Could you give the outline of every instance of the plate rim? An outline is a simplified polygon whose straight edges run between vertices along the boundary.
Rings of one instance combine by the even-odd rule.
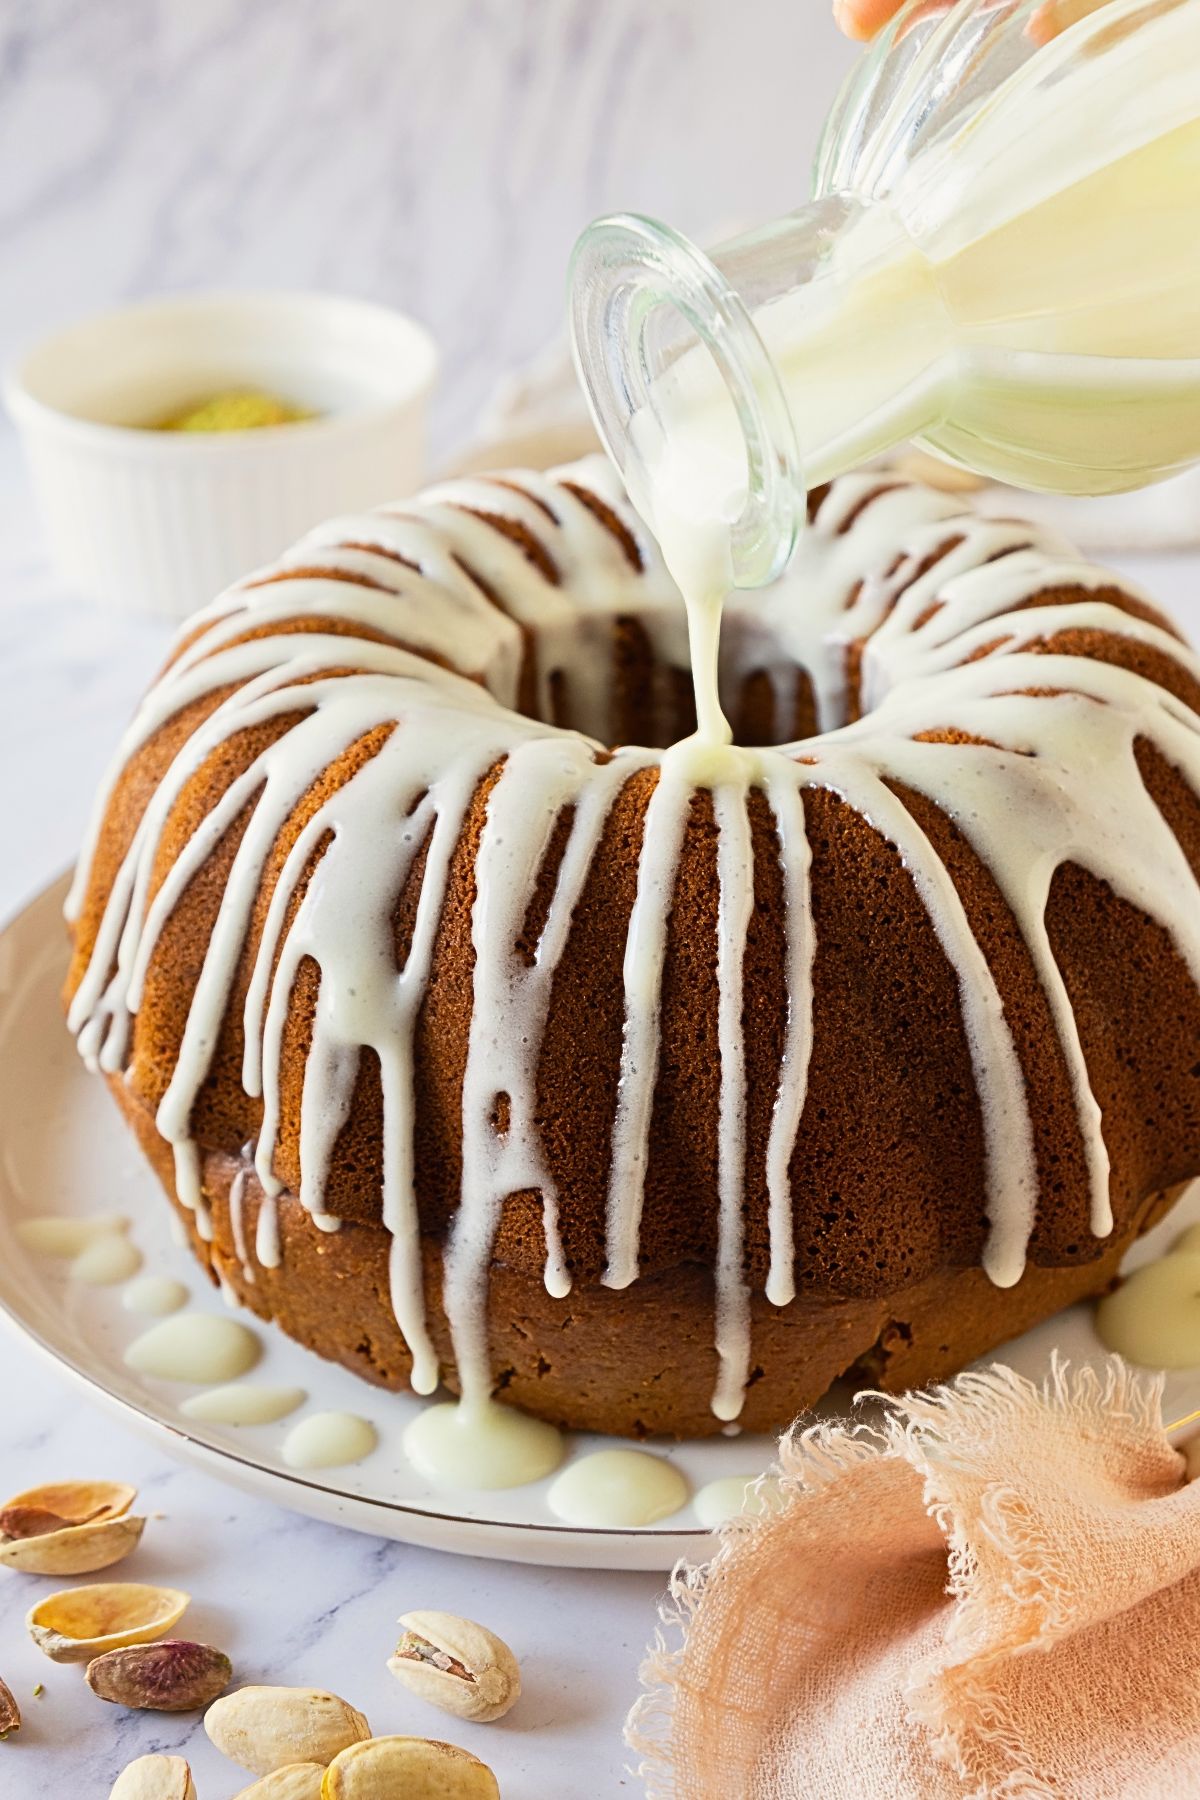
[[[605,1540],[649,1546],[687,1542],[697,1544],[715,1542],[714,1529],[705,1526],[649,1527],[625,1526],[590,1526],[534,1521],[475,1518],[358,1493],[311,1480],[294,1471],[273,1468],[255,1457],[207,1440],[120,1393],[98,1376],[82,1369],[17,1313],[0,1291],[0,1320],[20,1339],[31,1345],[44,1360],[61,1370],[80,1388],[97,1392],[107,1404],[156,1432],[163,1432],[204,1456],[225,1461],[266,1480],[306,1491],[329,1501],[372,1509],[381,1514],[419,1519],[466,1530],[502,1531],[516,1538],[544,1536],[556,1541]],[[0,952],[12,932],[28,922],[31,914],[54,903],[66,890],[73,872],[73,865],[59,872],[0,921]],[[7,989],[0,986],[0,1002]]]

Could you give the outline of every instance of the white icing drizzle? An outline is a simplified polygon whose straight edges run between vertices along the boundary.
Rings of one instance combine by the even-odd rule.
[[[804,804],[810,790],[832,790],[899,852],[958,983],[984,1138],[989,1229],[983,1265],[1000,1286],[1019,1279],[1035,1220],[1038,1175],[1024,1075],[1000,993],[948,869],[891,782],[932,801],[992,874],[1031,952],[1073,1085],[1098,1237],[1112,1230],[1108,1154],[1073,1011],[1046,932],[1045,911],[1055,871],[1076,863],[1163,926],[1200,982],[1200,905],[1182,849],[1145,791],[1133,751],[1143,737],[1200,790],[1200,720],[1161,687],[1119,666],[1033,649],[1067,627],[1121,636],[1200,676],[1196,657],[1167,632],[1102,598],[1116,583],[1044,529],[963,515],[956,500],[876,472],[842,478],[829,490],[787,576],[768,592],[730,598],[721,653],[721,698],[732,713],[750,676],[770,673],[778,720],[790,720],[801,670],[811,680],[820,736],[760,751],[691,739],[664,751],[600,748],[614,736],[614,622],[636,618],[661,670],[687,667],[687,619],[653,545],[604,464],[592,461],[555,473],[445,483],[408,509],[333,521],[305,539],[271,574],[233,588],[190,625],[184,648],[147,695],[120,748],[83,852],[67,909],[81,913],[107,798],[123,767],[185,706],[206,699],[212,709],[172,757],[111,883],[69,1019],[87,1061],[117,1074],[137,1051],[135,1023],[167,923],[190,883],[235,822],[245,819],[157,1124],[174,1149],[178,1197],[211,1237],[192,1122],[264,889],[270,890],[242,1014],[244,1089],[263,1103],[254,1163],[262,1188],[253,1256],[264,1269],[279,1266],[280,1061],[294,984],[306,960],[320,972],[299,1117],[300,1199],[320,1229],[337,1228],[324,1196],[365,1050],[377,1057],[383,1098],[383,1220],[391,1235],[390,1292],[419,1393],[433,1391],[440,1373],[425,1317],[414,1147],[414,1040],[462,826],[483,783],[490,783],[474,862],[473,999],[462,1101],[462,1188],[444,1261],[444,1299],[466,1406],[484,1409],[491,1389],[486,1312],[488,1272],[505,1199],[530,1191],[543,1209],[546,1288],[559,1297],[571,1288],[554,1180],[539,1133],[536,1080],[552,985],[611,809],[633,774],[652,770],[624,956],[624,1033],[609,1166],[604,1282],[619,1289],[637,1279],[659,1047],[660,1000],[677,874],[697,790],[709,791],[716,830],[719,1097],[715,1281],[718,1418],[737,1418],[751,1361],[750,1293],[745,1274],[746,1090],[742,959],[755,903],[749,799],[758,789],[775,823],[784,901],[786,1025],[766,1153],[771,1304],[795,1297],[791,1164],[808,1094],[815,942]],[[157,852],[189,782],[231,738],[254,727],[276,735],[219,797],[163,876]],[[541,871],[569,815],[536,945],[520,948]],[[404,967],[396,968],[394,907],[424,857]],[[514,712],[527,651],[539,718],[569,716],[575,731]],[[247,1268],[243,1171],[229,1196],[234,1245]],[[276,873],[281,835],[302,806],[306,821]],[[616,515],[624,543],[579,493]],[[950,731],[974,742],[923,742],[920,734]],[[335,785],[324,775],[361,745]],[[1062,588],[1065,598],[1033,609],[1028,601]]]
[[[900,853],[958,979],[963,1021],[971,1054],[984,1131],[991,1231],[982,1262],[991,1279],[1002,1288],[1016,1284],[1023,1270],[1027,1243],[1033,1227],[1037,1188],[1037,1171],[1023,1075],[991,969],[974,936],[952,879],[917,822],[880,778],[880,771],[864,768],[859,759],[832,757],[823,763],[823,786],[830,785]]]
[[[624,961],[625,1015],[621,1065],[613,1129],[608,1200],[607,1264],[603,1279],[606,1285],[620,1290],[637,1279],[643,1191],[648,1155],[654,1083],[658,1062],[661,982],[676,873],[694,786],[690,746],[684,743],[664,752],[658,780],[645,814],[635,899],[628,928]]]
[[[488,799],[487,820],[475,866],[476,896],[473,909],[474,995],[463,1096],[463,1167],[461,1195],[445,1265],[443,1296],[464,1389],[486,1396],[491,1386],[486,1337],[486,1286],[492,1248],[505,1196],[531,1188],[541,1193],[546,1236],[545,1282],[549,1293],[563,1298],[571,1286],[558,1231],[556,1188],[542,1153],[535,1113],[537,1058],[554,975],[567,941],[569,926],[612,802],[630,772],[630,759],[618,758],[597,770],[585,739],[537,738],[512,750]],[[523,966],[516,951],[537,872],[542,867],[557,822],[567,806],[574,810],[571,832],[557,876],[551,906],[530,967]],[[499,1095],[507,1097],[508,1125],[502,1134],[492,1123]]]
[[[231,1234],[235,1251],[245,1280],[252,1284],[256,1278],[253,1263],[249,1255],[244,1226],[244,1207],[247,1173],[244,1168],[238,1168],[229,1189],[228,1202]]]
[[[101,1214],[84,1217],[74,1217],[63,1215],[46,1215],[21,1219],[16,1222],[14,1234],[23,1247],[37,1254],[58,1259],[75,1259],[96,1241],[128,1232],[131,1222],[127,1215]]]
[[[730,1519],[740,1516],[755,1517],[782,1509],[784,1497],[778,1478],[767,1475],[744,1475],[717,1478],[699,1489],[692,1497],[693,1508],[701,1523],[714,1530]]]
[[[472,1396],[456,1403],[434,1403],[421,1408],[406,1428],[403,1440],[405,1453],[414,1468],[438,1486],[495,1491],[537,1482],[558,1466],[565,1451],[562,1433],[550,1423],[486,1397]]]
[[[172,1145],[174,1155],[175,1189],[180,1203],[193,1214],[197,1235],[206,1243],[212,1241],[213,1231],[210,1209],[202,1187],[199,1147],[184,1133],[171,1138],[164,1130],[162,1134]],[[123,1039],[127,1034],[127,1026],[120,1032]]]
[[[812,1034],[812,971],[815,943],[809,892],[811,852],[804,826],[803,804],[798,786],[783,777],[774,761],[766,769],[765,789],[781,847],[780,862],[784,885],[786,946],[786,1035],[768,1141],[766,1162],[770,1261],[765,1291],[767,1299],[776,1306],[788,1305],[795,1297],[793,1200],[789,1165],[806,1097]]]
[[[713,788],[713,804],[718,833],[717,861],[719,888],[718,931],[719,1038],[721,1054],[718,1130],[718,1240],[716,1266],[716,1344],[720,1368],[711,1408],[718,1419],[734,1420],[741,1410],[750,1366],[751,1340],[749,1296],[743,1273],[742,1209],[745,1180],[745,1051],[742,1025],[744,950],[754,903],[752,838],[747,804],[749,789],[723,782]]]
[[[255,1259],[261,1267],[274,1270],[280,1267],[282,1262],[277,1195],[264,1193],[260,1201],[255,1230]]]
[[[124,1362],[136,1371],[162,1379],[202,1385],[230,1382],[253,1368],[261,1356],[261,1343],[242,1323],[209,1314],[177,1312],[143,1331],[125,1350]]]
[[[236,1426],[257,1425],[276,1422],[297,1410],[308,1397],[304,1389],[275,1387],[249,1382],[237,1382],[206,1389],[182,1401],[179,1409],[187,1418]]]

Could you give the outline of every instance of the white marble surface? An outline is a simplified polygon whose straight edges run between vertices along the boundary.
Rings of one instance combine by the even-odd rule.
[[[365,1709],[376,1731],[410,1731],[463,1742],[495,1767],[505,1800],[587,1800],[641,1790],[629,1771],[619,1725],[636,1689],[636,1665],[654,1626],[658,1577],[545,1570],[471,1560],[390,1544],[291,1515],[185,1469],[80,1400],[56,1373],[5,1335],[1,1337],[0,1498],[43,1480],[95,1475],[136,1482],[145,1508],[161,1512],[125,1574],[185,1587],[196,1596],[185,1630],[228,1649],[240,1679],[329,1686]],[[46,571],[11,437],[0,428],[0,777],[10,835],[0,866],[0,918],[6,918],[71,858],[91,787],[125,715],[165,647],[165,627],[109,618],[69,600]],[[54,1667],[31,1646],[22,1622],[32,1598],[57,1584],[0,1571],[0,1672],[24,1709],[25,1728],[0,1748],[1,1800],[102,1800],[123,1762],[152,1748],[181,1749],[193,1762],[201,1800],[225,1800],[243,1785],[236,1770],[212,1749],[194,1717],[126,1714],[91,1697],[77,1669]],[[428,1605],[480,1618],[510,1640],[522,1660],[527,1692],[511,1718],[491,1726],[461,1727],[408,1697],[385,1671],[399,1612]]]
[[[819,125],[852,51],[835,33],[823,0],[493,0],[285,0],[6,0],[0,7],[0,363],[34,331],[111,299],[212,284],[331,287],[405,306],[435,328],[452,374],[437,421],[443,445],[465,430],[498,372],[531,356],[561,324],[566,258],[577,233],[596,213],[622,208],[654,213],[704,235],[724,221],[764,218],[802,201]]]

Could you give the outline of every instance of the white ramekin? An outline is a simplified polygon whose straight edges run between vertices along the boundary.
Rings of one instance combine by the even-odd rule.
[[[425,474],[425,412],[438,361],[431,336],[408,317],[384,307],[334,295],[267,293],[190,295],[133,305],[71,326],[38,344],[9,372],[5,400],[20,433],[55,562],[70,585],[112,608],[181,618],[240,576],[273,557],[322,518],[405,495]],[[228,388],[262,387],[322,416],[302,423],[224,433],[179,433],[146,429],[148,423]]]

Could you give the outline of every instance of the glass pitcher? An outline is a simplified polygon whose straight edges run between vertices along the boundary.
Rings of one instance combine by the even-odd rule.
[[[571,315],[576,364],[602,438],[641,511],[682,558],[694,533],[709,556],[715,531],[730,581],[749,587],[771,580],[787,561],[805,517],[805,490],[908,438],[973,472],[1035,488],[1093,495],[1145,485],[1200,459],[1200,0],[962,0],[948,8],[911,0],[851,74],[830,116],[817,158],[814,200],[707,255],[665,225],[629,214],[598,220],[579,240],[572,266]]]

